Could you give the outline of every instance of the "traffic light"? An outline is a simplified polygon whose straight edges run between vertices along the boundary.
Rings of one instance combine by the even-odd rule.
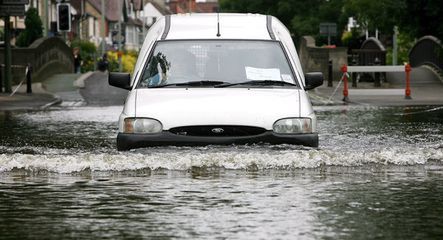
[[[67,32],[71,31],[71,16],[70,5],[68,4],[62,3],[57,5],[57,31],[62,32],[64,31]]]

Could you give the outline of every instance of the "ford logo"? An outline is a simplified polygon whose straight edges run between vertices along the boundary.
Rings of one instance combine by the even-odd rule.
[[[219,134],[223,133],[224,131],[224,129],[222,128],[213,128],[211,131],[214,133]]]

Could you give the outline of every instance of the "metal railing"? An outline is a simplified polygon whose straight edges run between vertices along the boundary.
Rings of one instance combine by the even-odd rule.
[[[344,83],[343,96],[343,101],[349,102],[349,98],[348,81],[349,76],[348,73],[365,72],[381,73],[386,72],[406,72],[405,87],[405,99],[411,99],[410,77],[410,73],[412,69],[410,65],[406,64],[407,65],[387,66],[351,66],[343,65],[341,69],[343,75],[342,79]]]
[[[10,93],[9,97],[10,96],[13,96],[23,84],[26,80],[26,93],[31,94],[32,92],[32,67],[30,63],[26,64],[28,65],[11,65],[11,68],[24,68],[25,77],[22,80],[17,86],[14,90],[10,89],[4,89],[3,80],[4,82],[4,72],[5,66],[4,64],[0,64],[0,93],[4,92],[2,91],[4,90],[5,93]]]

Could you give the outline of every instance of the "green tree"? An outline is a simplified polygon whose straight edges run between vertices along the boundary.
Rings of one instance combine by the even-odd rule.
[[[443,5],[441,0],[403,0],[406,2],[406,6],[400,22],[401,31],[407,32],[410,36],[414,36],[415,38],[419,38],[426,35],[433,35],[443,41]]]
[[[340,29],[344,28],[347,19],[342,17],[342,10],[343,0],[310,0],[312,1],[299,0],[220,0],[221,10],[225,12],[259,13],[273,15],[283,22],[290,31],[296,41],[303,35],[317,35],[319,31],[319,24],[322,22],[334,22],[338,24],[339,34],[340,36]]]
[[[401,19],[401,15],[402,15],[406,8],[406,4],[405,0],[380,0],[376,1],[370,0],[346,0],[344,3],[344,15],[351,16],[355,17],[363,29],[371,31],[375,31],[377,29],[385,33],[392,33],[394,26],[398,25]]]
[[[36,39],[41,38],[43,35],[43,29],[42,22],[38,14],[38,10],[34,8],[30,8],[26,13],[25,20],[25,30],[18,36],[17,40],[16,45],[20,47],[26,47],[33,43]]]
[[[443,5],[440,0],[327,0],[313,0],[309,1],[303,0],[219,0],[222,12],[242,12],[268,14],[273,15],[280,19],[288,28],[293,35],[295,41],[304,35],[318,35],[320,22],[335,22],[338,26],[338,37],[342,36],[341,31],[345,29],[348,17],[352,17],[356,18],[360,26],[360,30],[366,30],[373,31],[378,30],[385,35],[392,35],[394,26],[399,26],[400,32],[404,35],[404,39],[410,39],[419,38],[425,35],[433,35],[443,41]],[[352,33],[354,39],[357,33]]]

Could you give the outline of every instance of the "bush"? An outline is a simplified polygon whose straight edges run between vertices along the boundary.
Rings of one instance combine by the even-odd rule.
[[[80,55],[82,59],[83,63],[81,67],[81,71],[82,73],[90,71],[93,71],[95,68],[95,60],[97,56],[97,49],[95,45],[91,42],[86,40],[82,40],[76,39],[71,44],[71,48],[73,49],[76,47],[80,48]]]
[[[76,47],[80,48],[80,55],[82,59],[83,63],[81,67],[81,71],[82,73],[90,71],[94,71],[96,69],[96,65],[103,57],[98,55],[96,45],[90,41],[77,39],[71,42],[71,48],[73,49]],[[126,51],[122,56],[122,71],[125,72],[133,73],[133,72],[138,55],[137,51]],[[108,70],[114,72],[119,72],[118,55],[117,51],[108,51],[107,54],[108,66]]]
[[[401,65],[409,62],[409,54],[410,48],[411,50],[414,45],[415,41],[411,36],[404,32],[399,32],[397,39],[398,51],[398,64]],[[387,48],[387,53],[386,60],[388,65],[391,65],[393,61],[392,62],[393,51],[392,47]]]
[[[132,74],[135,66],[138,54],[136,51],[128,51],[123,53],[121,61],[122,61],[122,71],[124,72],[128,72]],[[119,71],[118,56],[118,52],[114,51],[110,51],[106,54],[108,55],[109,67],[109,71],[111,71],[115,72]]]
[[[26,12],[25,19],[25,24],[26,28],[25,29],[17,38],[16,45],[20,47],[27,47],[32,44],[35,40],[42,37],[43,35],[43,27],[42,22],[38,14],[38,12],[36,8],[28,8],[30,9]]]
[[[348,49],[358,49],[361,47],[360,36],[359,30],[355,28],[351,28],[353,29],[349,32],[347,31],[343,32],[341,39],[343,45],[348,47]]]

